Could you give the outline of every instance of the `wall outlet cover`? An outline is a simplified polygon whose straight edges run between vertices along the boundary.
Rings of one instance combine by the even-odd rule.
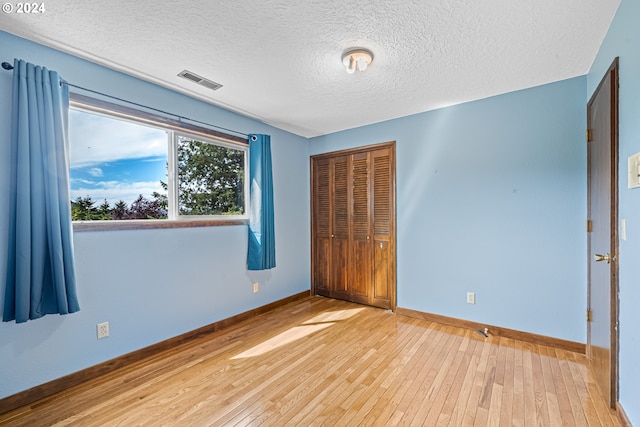
[[[103,322],[98,324],[97,325],[97,339],[101,339],[105,338],[109,336],[109,322]]]
[[[467,303],[470,304],[475,304],[475,292],[467,292]]]
[[[640,153],[637,153],[628,157],[628,189],[636,188],[640,188]]]

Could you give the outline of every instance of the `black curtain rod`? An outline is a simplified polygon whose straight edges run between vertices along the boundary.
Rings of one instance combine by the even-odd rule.
[[[230,132],[247,137],[250,135],[226,128],[190,118],[155,108],[117,97],[69,83],[64,80],[61,80],[62,84],[85,91],[113,99],[133,105],[158,112],[178,118],[182,120],[186,120]],[[2,68],[9,71],[15,69],[9,62],[2,62]]]

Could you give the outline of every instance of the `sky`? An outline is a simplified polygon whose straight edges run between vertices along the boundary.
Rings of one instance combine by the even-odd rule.
[[[123,200],[129,204],[141,194],[149,199],[154,191],[166,194],[159,181],[167,182],[166,170],[168,143],[167,131],[77,110],[70,110],[69,126],[70,136],[70,180],[71,198],[91,196],[98,206],[106,199],[112,206],[117,200]]]

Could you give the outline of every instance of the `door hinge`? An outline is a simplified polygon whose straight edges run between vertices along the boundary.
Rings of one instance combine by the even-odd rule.
[[[592,322],[592,311],[589,309],[587,309],[586,316],[587,322]]]
[[[587,220],[586,223],[586,231],[589,233],[593,231],[593,224],[591,220]]]
[[[586,142],[591,142],[592,140],[592,130],[590,129],[589,128],[586,132]]]

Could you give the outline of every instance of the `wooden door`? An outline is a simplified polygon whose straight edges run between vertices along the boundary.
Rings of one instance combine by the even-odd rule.
[[[349,204],[349,178],[350,160],[348,156],[339,156],[331,159],[333,172],[332,179],[333,192],[332,209],[331,262],[331,297],[348,300],[350,293],[349,287],[350,279],[349,275],[350,231]]]
[[[395,271],[394,267],[395,251],[394,237],[395,223],[394,207],[395,195],[393,183],[393,152],[389,149],[372,151],[371,156],[371,178],[373,201],[372,217],[373,239],[373,280],[371,300],[371,305],[389,309],[393,308],[393,301]]]
[[[618,158],[617,125],[618,60],[616,59],[596,90],[588,104],[588,213],[589,217],[588,250],[589,259],[588,264],[588,329],[587,350],[593,372],[599,387],[613,409],[615,408],[617,397],[617,362],[618,340],[617,326],[618,316],[617,265],[618,242],[617,237],[617,162]]]
[[[311,160],[312,194],[312,290],[316,294],[395,310],[396,289],[395,271],[395,143],[386,143],[374,146],[314,156]]]
[[[351,246],[350,273],[350,301],[367,304],[371,304],[372,272],[371,247],[372,243],[371,238],[370,190],[369,167],[369,153],[365,152],[352,155],[352,183],[351,212],[352,230],[350,242]]]
[[[349,196],[348,192],[349,164],[348,155],[334,158],[321,158],[313,162],[313,188],[314,200],[312,213],[313,221],[312,241],[313,259],[313,281],[316,294],[333,298],[348,299],[349,293],[348,277],[349,237]]]
[[[313,176],[312,189],[315,199],[312,214],[313,219],[312,242],[313,264],[315,267],[313,270],[313,281],[316,294],[329,297],[331,296],[331,247],[332,237],[331,210],[332,188],[331,181],[332,177],[331,164],[331,159],[320,159],[313,163]]]

